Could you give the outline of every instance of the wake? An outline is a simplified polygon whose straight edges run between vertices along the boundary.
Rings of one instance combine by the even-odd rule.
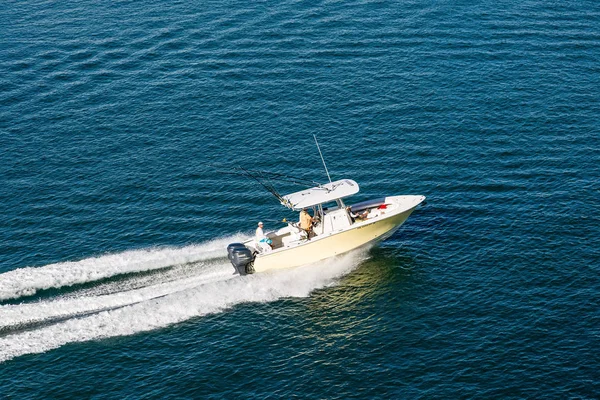
[[[233,268],[225,256],[225,248],[228,243],[241,239],[239,235],[181,248],[171,248],[131,251],[78,261],[54,264],[38,268],[23,268],[0,275],[0,299],[17,299],[34,294],[40,290],[93,282],[110,277],[137,272],[154,271],[153,273],[120,281],[105,282],[40,301],[0,306],[0,363],[25,354],[45,352],[68,343],[128,335],[165,327],[195,317],[222,311],[242,302],[269,302],[285,297],[307,297],[313,290],[333,284],[336,279],[352,270],[365,255],[364,251],[355,252],[317,265],[241,277],[233,274]]]
[[[43,289],[58,288],[96,281],[118,275],[155,270],[179,264],[184,264],[196,261],[222,257],[224,247],[233,240],[239,240],[241,236],[237,235],[231,237],[218,239],[202,244],[189,246],[181,248],[157,248],[129,251],[81,260],[82,261],[57,263],[41,267],[29,267],[17,269],[0,275],[0,301],[30,296]]]

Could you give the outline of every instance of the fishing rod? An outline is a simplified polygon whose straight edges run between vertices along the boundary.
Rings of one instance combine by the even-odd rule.
[[[312,187],[316,186],[321,187],[322,185],[321,183],[305,178],[295,177],[288,175],[269,171],[252,169],[243,169],[246,171],[255,174],[259,174],[263,179],[274,180],[291,183],[301,186],[308,187]],[[222,169],[215,170],[214,172],[231,175],[242,175],[247,176],[245,172],[242,172],[242,168],[238,167],[230,168],[236,171],[230,171]],[[212,164],[207,164],[208,167],[222,168],[222,167]],[[267,177],[264,177],[266,173]]]
[[[242,171],[243,171],[244,175],[255,180],[268,191],[276,197],[281,204],[288,208],[293,209],[293,205],[289,201],[279,194],[279,192],[275,188],[272,183],[268,182],[263,182],[269,180],[263,176],[260,177],[265,181],[263,181],[242,167],[236,167]]]
[[[276,190],[272,185],[273,184],[267,184],[262,181],[252,174],[243,168],[241,167],[236,167],[241,170],[244,175],[250,178],[255,180],[268,191],[274,195],[278,200],[283,201],[283,198]]]
[[[283,205],[288,208],[293,209],[293,205],[278,192],[269,178],[264,176],[262,172],[267,173],[266,171],[252,171],[256,173],[249,172],[251,171],[240,166],[232,168],[236,172],[228,171],[216,171],[224,174],[237,175],[241,175],[256,181],[262,186],[270,193]],[[207,164],[207,166],[220,168],[213,164]],[[298,182],[294,182],[298,184],[307,185]]]
[[[327,175],[330,183],[332,183],[332,181],[329,173],[319,145],[315,134],[313,134],[314,139],[316,144],[322,161]]]
[[[318,182],[305,178],[293,177],[289,175],[261,170],[248,169],[238,166],[233,168],[237,172],[221,171],[216,171],[226,174],[243,175],[256,181],[275,197],[283,205],[288,208],[293,209],[293,205],[276,190],[272,180],[287,182],[311,188],[313,187],[325,190],[328,192],[335,190],[336,187],[332,185],[331,189],[322,185]],[[333,183],[329,173],[315,134],[313,136],[330,184]],[[207,164],[207,166],[220,168],[222,168],[213,164]]]
[[[289,179],[288,182],[296,183],[305,185],[309,183],[314,186],[322,186],[322,184],[316,181],[306,178],[296,177],[284,174],[269,171],[248,169],[248,171],[258,173],[264,174],[268,174],[272,177],[284,178]],[[307,183],[297,182],[299,181],[303,181]]]
[[[270,181],[274,181],[291,183],[300,186],[309,188],[314,187],[317,183],[310,181],[304,181],[297,179],[284,177],[280,177],[275,175],[271,176],[269,172],[264,171],[250,170],[246,170],[249,172],[261,177],[262,179]]]

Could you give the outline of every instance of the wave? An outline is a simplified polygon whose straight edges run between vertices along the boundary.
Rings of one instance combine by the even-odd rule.
[[[313,290],[331,285],[354,268],[366,254],[363,249],[314,265],[241,277],[233,274],[233,269],[227,260],[207,256],[217,244],[228,243],[237,238],[231,237],[179,249],[182,254],[178,254],[176,249],[152,250],[161,254],[155,254],[154,265],[164,264],[179,262],[190,254],[190,249],[204,249],[205,258],[182,266],[174,273],[170,271],[160,272],[150,278],[144,277],[133,285],[143,285],[135,288],[121,288],[119,282],[112,282],[100,285],[96,288],[80,290],[65,296],[29,303],[0,306],[0,363],[25,354],[45,352],[68,343],[86,341],[118,336],[124,336],[161,328],[193,318],[222,311],[240,303],[249,302],[268,302],[287,297],[307,297]],[[81,266],[95,260],[119,255],[113,255],[74,263]],[[141,264],[132,260],[122,265]]]
[[[188,246],[180,248],[154,248],[128,251],[120,253],[110,254],[78,261],[73,261],[52,264],[41,267],[26,267],[0,274],[0,301],[34,295],[37,291],[53,288],[58,288],[96,281],[115,276],[130,273],[149,271],[176,265],[222,257],[226,255],[225,248],[229,242],[242,240],[241,234],[229,237],[216,239],[202,244]]]

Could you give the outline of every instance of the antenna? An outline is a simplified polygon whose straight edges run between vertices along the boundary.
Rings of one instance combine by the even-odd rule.
[[[314,139],[316,144],[321,158],[326,172],[330,183],[332,182],[326,165],[322,154],[317,140],[316,135],[313,134]]]

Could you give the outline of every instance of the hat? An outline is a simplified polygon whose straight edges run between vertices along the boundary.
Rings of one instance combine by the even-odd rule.
[[[258,226],[263,225],[263,223],[264,222],[260,221],[258,222]]]

